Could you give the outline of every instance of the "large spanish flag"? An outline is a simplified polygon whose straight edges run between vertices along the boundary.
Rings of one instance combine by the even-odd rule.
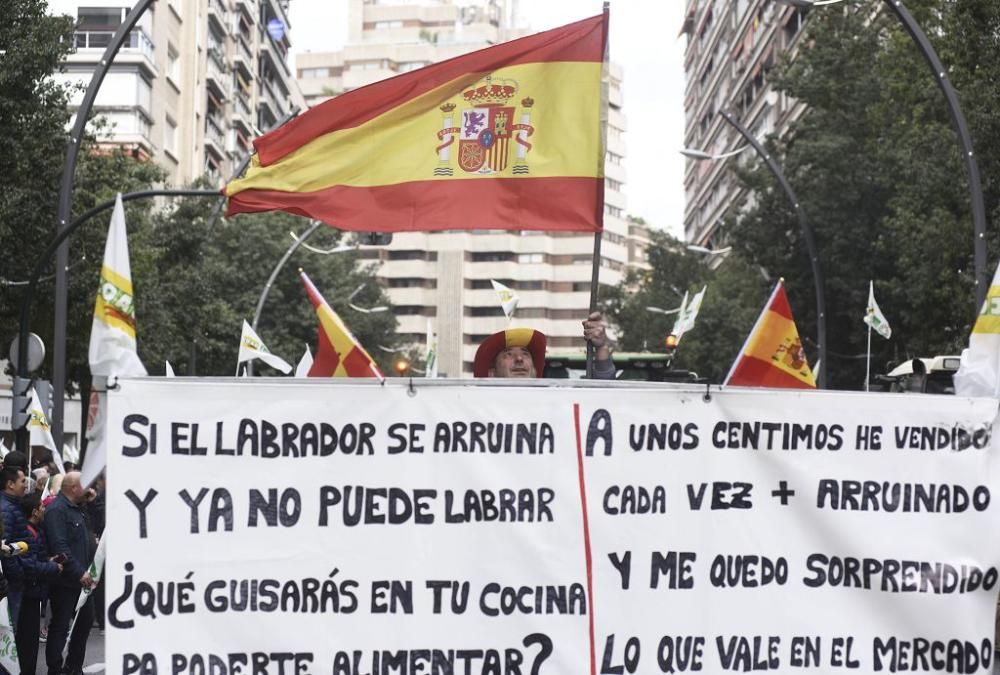
[[[782,278],[777,284],[768,302],[757,321],[728,375],[725,384],[739,386],[785,388],[816,388],[816,382],[807,361],[788,301]]]
[[[603,222],[602,72],[607,38],[607,18],[605,14],[428,66],[339,95],[254,141],[256,152],[245,175],[229,183],[224,191],[229,198],[228,214],[282,210],[321,220],[340,229],[359,231],[425,231],[459,229],[601,231]]]
[[[356,339],[337,314],[328,304],[304,271],[300,270],[300,276],[310,300],[314,307],[319,321],[317,352],[312,365],[308,372],[307,377],[376,377],[384,381],[384,376],[373,359]]]

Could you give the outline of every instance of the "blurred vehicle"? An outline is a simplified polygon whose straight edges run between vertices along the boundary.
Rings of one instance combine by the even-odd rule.
[[[880,391],[943,394],[955,394],[954,377],[960,366],[960,356],[937,356],[926,358],[918,358],[906,361],[895,367],[887,375],[878,375],[873,378],[871,391]]]
[[[698,375],[694,371],[671,369],[672,354],[645,352],[615,352],[612,357],[617,370],[616,379],[622,381],[679,382],[698,382]],[[554,353],[547,353],[544,378],[583,379],[586,373],[586,354],[577,352],[564,354]]]

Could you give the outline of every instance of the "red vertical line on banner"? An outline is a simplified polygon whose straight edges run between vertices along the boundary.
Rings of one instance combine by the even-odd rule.
[[[589,610],[589,631],[590,671],[591,675],[596,675],[596,663],[594,611],[593,574],[592,554],[590,538],[583,457],[579,416],[579,404],[573,404],[576,439],[578,466],[578,477],[580,492],[586,565],[587,589]]]

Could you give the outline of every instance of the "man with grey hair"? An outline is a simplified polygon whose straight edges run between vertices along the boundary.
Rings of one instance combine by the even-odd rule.
[[[88,570],[96,549],[96,542],[81,507],[86,500],[86,491],[81,482],[80,472],[70,472],[63,478],[60,495],[49,505],[44,517],[44,528],[51,554],[64,556],[63,571],[50,587],[50,599],[52,614],[46,646],[46,659],[48,675],[81,674],[85,656],[87,638],[93,622],[94,612],[92,598],[88,599],[79,612],[72,636],[68,635],[81,589],[94,587],[94,581]],[[69,646],[64,668],[62,653],[68,636]]]

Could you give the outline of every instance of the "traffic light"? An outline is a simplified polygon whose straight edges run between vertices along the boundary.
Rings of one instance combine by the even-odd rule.
[[[12,430],[17,430],[26,427],[28,422],[28,409],[30,402],[30,395],[31,379],[14,376],[12,383],[12,405],[11,426]]]

